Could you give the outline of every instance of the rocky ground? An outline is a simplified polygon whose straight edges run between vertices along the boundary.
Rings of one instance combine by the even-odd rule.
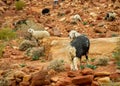
[[[15,0],[0,0],[0,24],[1,30],[7,27],[11,28],[13,30],[17,33],[18,37],[19,38],[9,41],[3,51],[4,52],[0,60],[0,86],[57,86],[120,86],[120,71],[117,67],[116,60],[112,57],[114,49],[116,48],[117,38],[119,38],[120,32],[120,0],[93,0],[89,1],[89,0],[84,1],[74,0],[60,0],[58,5],[53,5],[53,0],[25,0],[25,5],[22,10],[17,10],[15,6]],[[81,33],[87,35],[90,39],[91,43],[89,55],[91,65],[86,66],[84,57],[82,63],[85,68],[81,67],[82,69],[75,71],[70,70],[69,60],[69,56],[66,48],[70,41],[68,34],[70,30],[76,30]],[[40,46],[32,45],[36,48],[33,50],[40,48],[39,52],[41,56],[38,60],[33,60],[30,55],[28,57],[29,51],[20,50],[21,42],[25,40],[25,39],[29,39],[28,35],[26,32],[29,27],[37,30],[44,29],[50,32],[51,38],[42,40],[42,44],[46,50],[44,51]],[[116,13],[115,20],[109,21],[104,19],[106,14],[111,11]],[[71,17],[77,14],[79,14],[82,20],[83,21],[73,21]],[[47,7],[50,11],[46,15],[42,14],[42,10]],[[23,22],[17,22],[25,20],[26,24]],[[102,60],[97,59],[102,57]],[[0,41],[1,44],[4,41]],[[44,55],[40,52],[44,52]],[[27,56],[26,54],[27,51]]]

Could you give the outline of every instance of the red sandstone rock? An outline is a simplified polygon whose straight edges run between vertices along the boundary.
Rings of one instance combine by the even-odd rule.
[[[96,81],[92,81],[92,82],[91,86],[99,86],[99,83]]]
[[[81,73],[84,75],[91,75],[95,72],[93,70],[89,68],[84,68],[86,69],[83,69]]]
[[[72,83],[76,84],[77,85],[78,85],[91,84],[94,76],[92,75],[88,75],[84,76],[78,76],[73,78]]]
[[[120,74],[116,73],[112,73],[114,74],[110,74],[110,79],[114,81],[119,81],[120,75]]]
[[[68,77],[77,77],[75,76],[81,75],[80,72],[81,71],[71,71],[67,72]]]
[[[30,86],[30,83],[28,82],[22,82],[21,81],[20,86]]]
[[[72,84],[72,79],[68,77],[64,77],[62,78],[57,82],[57,86],[67,86]]]
[[[50,76],[49,76],[47,71],[41,71],[37,73],[32,76],[31,82],[31,86],[41,86],[50,84]]]

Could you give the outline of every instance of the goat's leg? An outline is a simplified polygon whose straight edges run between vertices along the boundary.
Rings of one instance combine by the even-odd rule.
[[[73,61],[71,63],[71,70],[75,70],[75,67]]]
[[[80,62],[80,69],[83,69],[81,67],[82,65],[81,56],[79,60]]]
[[[87,64],[89,64],[89,61],[87,53],[86,56],[85,54],[86,58]]]
[[[75,71],[76,70],[78,70],[78,64],[77,66],[78,57],[74,57],[76,58],[73,58],[73,63]]]
[[[74,64],[73,61],[74,57],[70,59],[71,63],[70,68],[72,69],[70,70],[75,70]]]

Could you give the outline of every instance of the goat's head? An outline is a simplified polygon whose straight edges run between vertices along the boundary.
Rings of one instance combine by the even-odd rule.
[[[32,28],[28,29],[29,34],[30,33],[33,33],[34,31],[34,29],[30,29]]]

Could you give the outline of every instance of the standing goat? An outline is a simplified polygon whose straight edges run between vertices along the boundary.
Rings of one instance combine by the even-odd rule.
[[[30,28],[29,30],[28,28],[28,31],[37,42],[38,44],[38,40],[41,39],[45,38],[50,37],[50,33],[49,32],[44,30],[42,31],[43,30],[39,31],[35,31],[35,30]]]
[[[28,32],[32,34],[32,38],[33,36],[36,40],[45,38],[50,36],[50,33],[49,32],[44,30],[45,31],[35,31],[35,30],[30,28],[29,30],[28,28]]]
[[[83,55],[85,55],[87,60],[88,60],[88,54],[90,45],[90,41],[89,40],[86,36],[82,35],[81,35],[79,36],[78,36],[71,41],[70,44],[69,51],[71,58],[72,64],[71,65],[71,69],[74,70],[78,70],[77,64],[77,60],[80,58],[80,65],[81,63],[81,59]],[[74,52],[73,53],[73,51],[74,51]]]

